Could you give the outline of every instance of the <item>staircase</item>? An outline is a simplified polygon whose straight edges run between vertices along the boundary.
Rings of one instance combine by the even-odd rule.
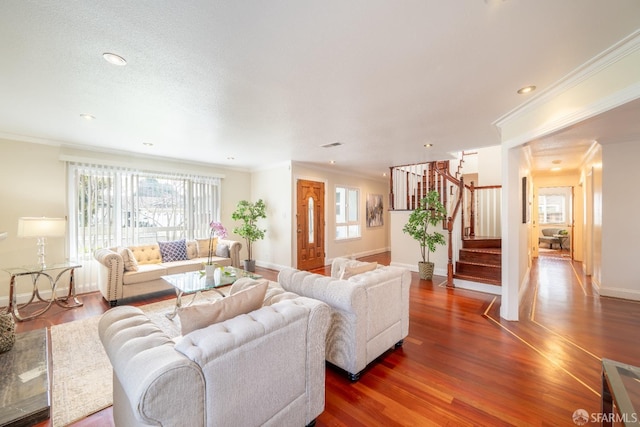
[[[459,253],[459,259],[456,263],[454,278],[501,286],[501,238],[488,237],[463,238],[463,246]]]

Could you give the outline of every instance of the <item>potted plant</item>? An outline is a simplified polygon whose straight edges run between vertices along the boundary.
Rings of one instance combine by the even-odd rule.
[[[248,259],[244,261],[244,268],[246,271],[255,272],[255,260],[253,259],[252,242],[263,239],[266,231],[266,230],[258,228],[257,221],[262,218],[266,218],[266,208],[264,200],[260,199],[254,203],[244,200],[238,202],[236,209],[231,216],[233,220],[242,221],[242,225],[234,228],[233,233],[237,234],[245,239],[247,245],[248,255]]]
[[[430,191],[425,197],[421,199],[419,205],[411,214],[407,222],[403,228],[403,232],[408,234],[419,242],[421,251],[422,259],[419,263],[419,274],[421,279],[431,280],[433,276],[434,264],[429,259],[429,253],[435,252],[437,244],[442,245],[446,244],[444,235],[436,231],[429,232],[429,226],[434,227],[446,219],[446,210],[440,199],[438,191]]]

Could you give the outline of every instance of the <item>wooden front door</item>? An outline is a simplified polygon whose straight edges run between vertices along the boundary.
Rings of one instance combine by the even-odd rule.
[[[324,266],[325,255],[324,238],[325,234],[324,205],[324,183],[304,180],[298,180],[297,183],[297,259],[297,268],[301,270],[308,270]]]

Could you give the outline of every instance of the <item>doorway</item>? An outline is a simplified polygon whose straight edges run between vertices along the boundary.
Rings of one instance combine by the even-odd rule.
[[[537,223],[539,228],[538,237],[538,254],[541,256],[558,256],[573,259],[574,239],[574,188],[571,186],[560,187],[541,187],[538,191],[538,216]]]
[[[324,183],[320,182],[305,180],[297,180],[297,207],[296,211],[297,253],[297,268],[300,270],[308,270],[324,266],[325,258],[325,217],[324,206],[325,192]]]

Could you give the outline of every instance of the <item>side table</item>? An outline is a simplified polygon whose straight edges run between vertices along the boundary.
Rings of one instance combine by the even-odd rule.
[[[16,319],[20,321],[29,320],[41,315],[47,311],[54,303],[63,308],[74,308],[84,305],[77,299],[74,282],[74,270],[81,267],[80,264],[68,262],[60,263],[43,266],[39,265],[27,266],[5,269],[10,274],[9,305],[6,311],[13,314]],[[16,278],[23,276],[30,276],[33,286],[31,298],[25,304],[17,304],[17,295],[15,290]],[[45,307],[25,317],[19,313],[19,309],[26,307],[37,300],[48,304]],[[67,294],[58,298],[56,291],[59,281],[62,276],[65,272],[69,272],[69,286]],[[51,287],[51,296],[48,300],[42,297],[38,289],[38,281],[41,276],[47,278]]]

